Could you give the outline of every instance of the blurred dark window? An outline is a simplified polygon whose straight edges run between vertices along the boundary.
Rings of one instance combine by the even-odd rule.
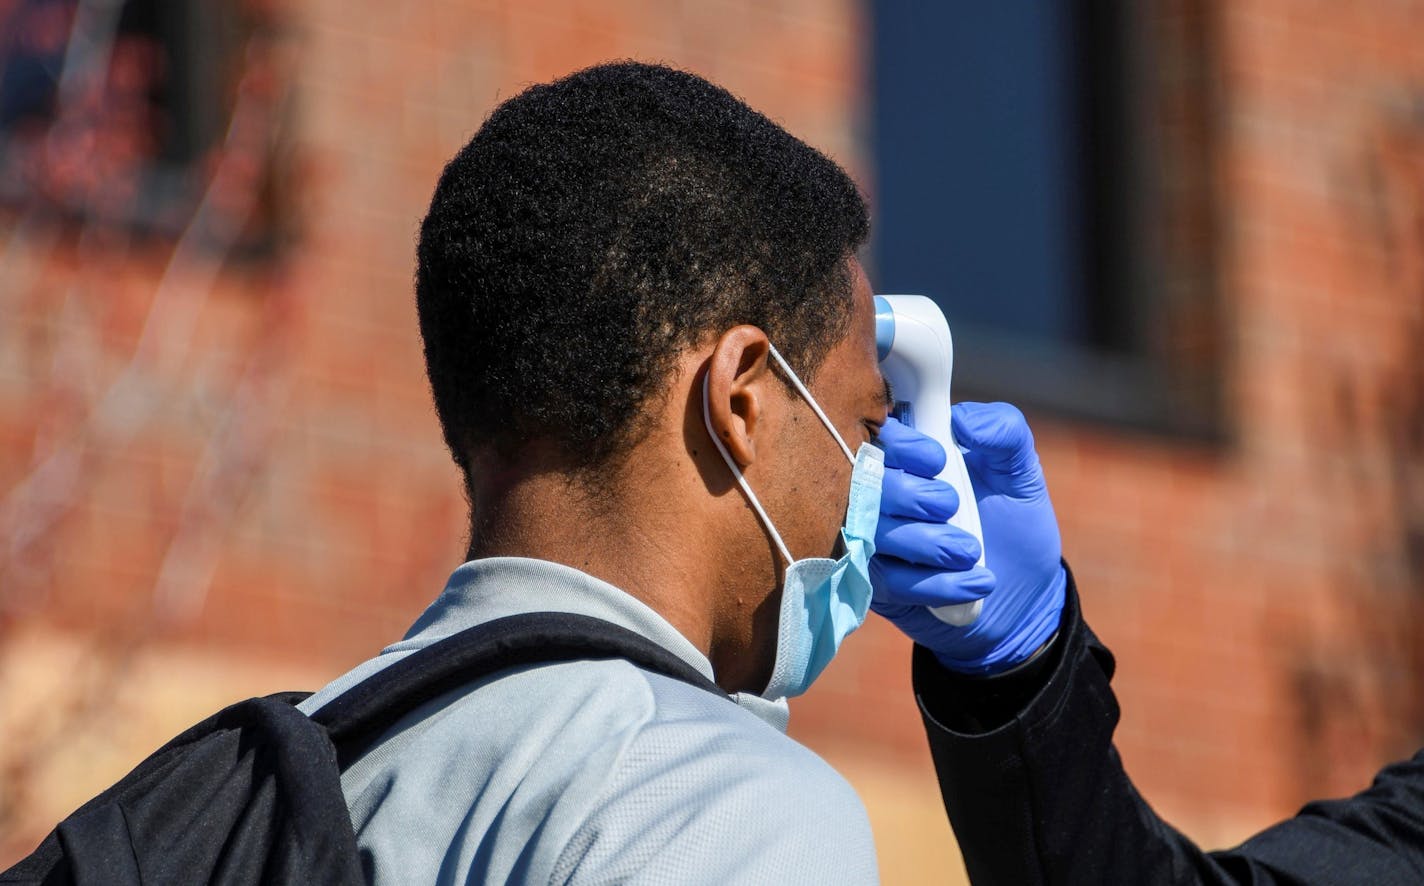
[[[280,154],[280,91],[274,83],[273,33],[257,2],[177,0],[18,0],[0,6],[0,204],[32,213],[162,235],[178,235],[188,227],[206,196],[220,209],[205,216],[209,238],[223,240],[224,250],[266,251],[280,235],[283,218],[273,179]],[[233,133],[234,115],[245,109],[244,132]],[[228,171],[244,165],[247,173],[219,175],[225,158]]]
[[[1065,0],[972,4],[871,0],[875,233],[871,258],[873,281],[880,292],[917,292],[936,298],[948,316],[956,344],[956,398],[991,398],[1170,432],[1214,437],[1221,433],[1222,322],[1215,287],[1210,141],[1215,100],[1211,90],[1210,31],[1203,0]]]

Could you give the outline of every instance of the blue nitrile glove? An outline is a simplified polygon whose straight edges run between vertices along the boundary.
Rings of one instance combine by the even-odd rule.
[[[880,436],[887,464],[876,556],[870,565],[875,592],[871,607],[897,624],[911,638],[930,649],[945,666],[959,672],[989,675],[1006,671],[1030,658],[1056,631],[1064,602],[1066,575],[1061,564],[1061,540],[1030,430],[1020,411],[1009,404],[960,403],[951,408],[955,438],[967,451],[965,459],[976,494],[986,547],[986,567],[972,568],[979,551],[971,536],[951,527],[930,527],[927,521],[940,520],[950,496],[958,504],[948,485],[925,479],[943,468],[943,450],[935,441],[896,422],[887,423]],[[984,596],[983,612],[975,622],[958,628],[941,621],[924,607],[967,602]],[[907,526],[918,521],[925,528],[911,533]]]
[[[885,453],[885,467],[871,576],[874,587],[872,608],[909,630],[901,621],[901,608],[923,611],[923,607],[973,602],[989,593],[996,585],[992,571],[976,565],[980,555],[980,543],[973,535],[945,522],[959,510],[959,496],[952,485],[933,478],[946,466],[946,454],[939,442],[891,418],[882,428],[877,441]]]

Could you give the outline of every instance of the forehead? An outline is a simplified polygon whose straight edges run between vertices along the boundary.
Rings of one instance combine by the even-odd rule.
[[[862,265],[856,259],[851,259],[851,269],[853,276],[852,299],[853,299],[851,328],[848,337],[863,349],[868,349],[872,364],[876,365],[878,375],[878,360],[875,346],[874,299],[872,287]]]
[[[867,276],[859,262],[852,259],[850,267],[853,275],[851,322],[846,335],[827,355],[821,373],[823,383],[816,386],[827,396],[858,406],[863,399],[873,406],[883,401],[885,384],[880,372],[876,348],[873,291]]]
[[[858,260],[852,258],[849,265],[852,276],[853,296],[857,310],[864,307],[867,302],[871,302],[873,311],[873,299],[872,288],[865,269]]]

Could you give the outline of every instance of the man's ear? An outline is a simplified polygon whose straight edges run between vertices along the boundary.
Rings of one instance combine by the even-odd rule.
[[[717,435],[733,460],[743,469],[756,459],[756,441],[765,398],[774,379],[768,364],[770,345],[766,334],[756,326],[740,325],[725,332],[718,340],[708,361],[706,379],[708,399],[708,415],[712,433]]]

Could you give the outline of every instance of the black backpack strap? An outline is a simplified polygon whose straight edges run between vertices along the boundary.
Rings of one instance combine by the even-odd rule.
[[[0,883],[28,886],[223,883],[293,883],[355,886],[365,881],[334,754],[326,733],[293,706],[305,693],[284,693],[235,703],[182,733],[139,764],[132,772],[63,820],[30,855],[0,875]]]
[[[356,840],[341,789],[339,768],[348,764],[405,714],[446,692],[513,666],[573,660],[618,658],[726,697],[725,693],[688,663],[638,634],[596,618],[560,613],[536,613],[495,620],[459,633],[409,655],[336,698],[308,718],[293,707],[305,694],[287,693],[237,703],[186,731],[145,760],[131,773],[63,821],[30,856],[0,875],[0,883],[35,884],[140,882],[183,885],[190,882],[354,884],[364,881]]]
[[[358,757],[395,722],[424,703],[496,672],[519,666],[587,659],[624,659],[643,669],[672,677],[728,699],[727,693],[687,662],[652,641],[628,629],[594,617],[560,612],[535,612],[504,617],[466,629],[403,658],[335,698],[311,715],[312,719],[326,727],[337,750],[339,764],[343,769]]]

